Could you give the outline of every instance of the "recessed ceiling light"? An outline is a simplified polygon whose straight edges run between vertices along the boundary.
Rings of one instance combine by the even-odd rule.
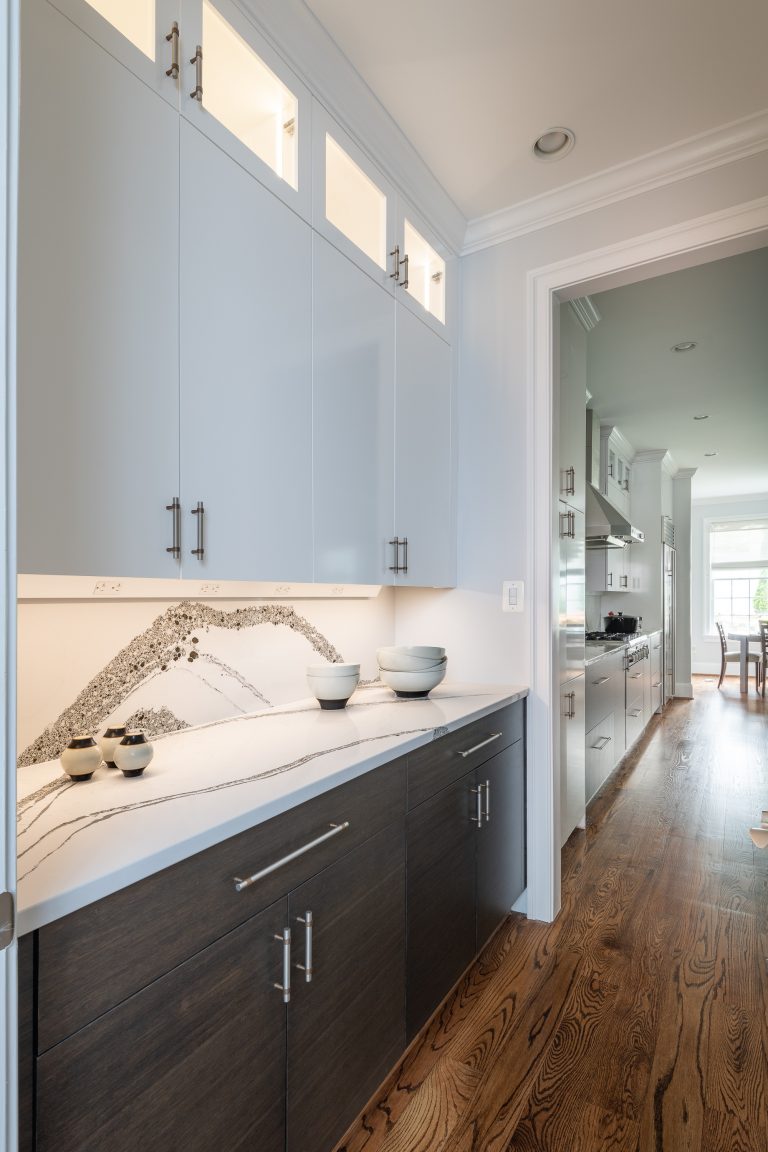
[[[562,127],[554,127],[549,129],[536,140],[532,149],[534,156],[540,160],[551,160],[560,159],[571,151],[575,144],[575,135],[570,129]]]
[[[697,346],[696,342],[690,341],[684,341],[673,346],[671,350],[675,352],[687,352],[693,350]]]
[[[709,414],[704,414],[700,415],[696,415],[692,418],[696,421],[701,421],[705,420],[709,418]]]
[[[706,457],[714,457],[718,455],[718,451],[712,451],[710,452],[705,452],[704,455]]]

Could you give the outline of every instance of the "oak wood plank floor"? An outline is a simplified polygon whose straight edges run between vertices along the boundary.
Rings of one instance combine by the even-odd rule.
[[[673,701],[590,805],[586,832],[576,830],[563,850],[562,911],[552,925],[510,915],[337,1147],[342,1152],[767,1152],[768,1130],[768,853],[755,850],[746,830],[768,804],[768,727],[765,702],[754,693],[741,697],[736,678],[727,678],[720,692],[711,678],[694,677],[694,701]]]

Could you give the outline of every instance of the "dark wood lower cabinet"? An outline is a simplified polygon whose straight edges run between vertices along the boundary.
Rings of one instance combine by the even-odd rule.
[[[302,969],[295,970],[291,1003],[288,1012],[287,1119],[287,1152],[329,1152],[405,1048],[405,839],[402,821],[378,835],[289,895],[295,962],[305,964],[306,926],[299,921],[310,910],[313,922],[313,976],[309,984]]]
[[[244,1152],[258,1147],[259,1152],[284,1152],[285,1006],[274,984],[281,980],[281,946],[274,938],[287,922],[287,902],[283,899],[44,1054],[37,1061],[37,1152],[214,1152]]]
[[[485,817],[477,839],[477,916],[476,951],[480,949],[502,921],[525,888],[525,766],[524,743],[520,740],[494,757],[478,770],[478,778],[485,790],[483,800]]]

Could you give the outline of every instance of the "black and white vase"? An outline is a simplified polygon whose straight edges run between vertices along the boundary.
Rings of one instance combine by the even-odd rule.
[[[127,725],[125,723],[118,725],[112,725],[107,728],[98,742],[101,749],[103,759],[107,767],[113,769],[117,768],[114,758],[114,750],[126,734],[128,730]]]
[[[113,753],[115,763],[126,777],[140,776],[150,762],[153,756],[153,747],[142,731],[128,731],[116,746]]]
[[[74,781],[89,781],[102,761],[102,752],[91,734],[81,734],[73,738],[62,753],[60,759],[63,768]]]

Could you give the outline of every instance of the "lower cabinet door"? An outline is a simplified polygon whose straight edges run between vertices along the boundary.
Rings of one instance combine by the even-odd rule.
[[[273,905],[100,1018],[39,1056],[37,1070],[37,1152],[251,1152],[283,1152],[285,1135],[285,1009],[281,992],[274,987],[282,978],[281,944],[275,939],[289,922],[286,899]]]
[[[293,964],[292,997],[288,1013],[287,1152],[329,1152],[403,1052],[405,1045],[405,839],[402,822],[386,829],[290,894]]]
[[[525,886],[525,765],[524,744],[521,739],[477,769],[478,786],[482,788],[483,823],[477,838],[477,947],[478,951],[510,911]]]
[[[475,864],[477,829],[476,773],[471,771],[411,811],[407,818],[408,879],[407,884],[407,1040],[412,1039],[475,955],[476,929]]]
[[[611,773],[616,762],[614,733],[615,721],[614,713],[611,713],[587,733],[585,741],[586,751],[585,791],[587,804]]]

